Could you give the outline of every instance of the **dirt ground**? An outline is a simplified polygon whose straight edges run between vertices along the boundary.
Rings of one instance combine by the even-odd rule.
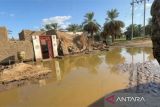
[[[22,63],[18,63],[20,64],[9,65],[12,67],[9,67],[9,68],[2,71],[0,71],[0,91],[4,89],[9,87],[11,88],[15,86],[15,85],[22,84],[22,82],[26,81],[26,80],[28,81],[29,80],[41,78],[49,74],[50,72],[51,74],[51,70],[48,70],[50,69],[44,67],[41,65],[33,65]]]
[[[152,47],[152,42],[150,38],[144,38],[146,39],[142,39],[127,41],[117,41],[110,47],[125,47],[123,46],[128,47]]]

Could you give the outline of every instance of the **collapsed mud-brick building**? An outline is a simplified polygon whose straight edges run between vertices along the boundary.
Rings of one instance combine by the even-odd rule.
[[[39,60],[53,58],[58,56],[57,45],[57,39],[55,33],[54,35],[54,31],[52,34],[47,34],[47,32],[43,31],[37,31],[25,30],[21,30],[23,31],[19,33],[19,37],[20,41],[28,41],[32,42],[34,55],[34,58],[36,61]]]
[[[47,56],[46,55],[46,46],[47,48],[50,56],[54,56],[55,57],[59,55],[67,55],[71,53],[76,53],[81,51],[81,49],[85,49],[87,46],[87,34],[82,32],[74,34],[75,33],[60,31],[53,30],[45,31],[37,31],[23,30],[19,35],[20,40],[25,40],[32,41],[34,47],[34,51],[38,51],[34,54],[42,52],[40,53],[43,55],[38,54],[37,58],[39,59],[39,56],[42,56],[43,59],[47,59],[43,57]],[[37,48],[36,48],[39,43],[39,47],[41,47],[41,50]],[[53,49],[53,50],[51,49],[52,47]],[[51,35],[51,39],[50,37]],[[52,51],[54,52],[51,52]]]
[[[40,31],[22,30],[19,34],[19,40],[16,40],[12,41],[8,39],[8,33],[6,28],[4,27],[0,27],[0,64],[4,64],[4,63],[8,64],[9,63],[18,61],[17,53],[22,51],[25,52],[25,59],[23,60],[28,61],[35,60],[37,61],[45,59],[50,59],[58,56],[59,55],[67,55],[67,54],[80,52],[82,50],[86,49],[87,45],[87,39],[85,33],[77,36],[69,34],[69,33],[52,30],[48,31]]]

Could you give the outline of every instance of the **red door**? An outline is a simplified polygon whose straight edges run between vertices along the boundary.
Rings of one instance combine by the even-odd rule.
[[[43,59],[53,58],[53,54],[52,41],[51,36],[40,36],[40,38],[41,50]]]

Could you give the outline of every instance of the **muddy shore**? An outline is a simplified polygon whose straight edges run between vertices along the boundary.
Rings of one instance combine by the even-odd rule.
[[[19,63],[21,64],[15,64],[11,66],[13,67],[8,67],[8,69],[4,69],[4,70],[0,72],[0,91],[1,91],[12,88],[18,86],[19,86],[32,82],[38,81],[38,80],[46,78],[51,72],[51,70],[40,65],[31,65],[23,63]]]
[[[155,65],[153,62],[150,61],[142,63],[128,64],[122,64],[117,67],[124,73],[128,73],[129,75],[129,81],[128,90],[126,91],[131,92],[135,92],[151,94],[159,96],[160,94],[160,67],[159,65]]]

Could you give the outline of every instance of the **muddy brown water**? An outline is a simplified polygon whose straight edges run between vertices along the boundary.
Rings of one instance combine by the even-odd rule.
[[[128,73],[123,73],[118,70],[116,66],[119,64],[128,63],[134,63],[147,61],[151,61],[158,65],[157,61],[153,58],[152,53],[152,48],[114,48],[107,52],[102,52],[97,54],[77,56],[70,56],[60,60],[54,60],[42,63],[43,65],[52,69],[52,73],[50,78],[46,79],[42,79],[35,83],[28,84],[21,87],[14,88],[4,91],[0,92],[0,107],[86,107],[93,104],[99,99],[105,95],[119,90],[124,89],[128,86],[129,82],[129,77]]]

